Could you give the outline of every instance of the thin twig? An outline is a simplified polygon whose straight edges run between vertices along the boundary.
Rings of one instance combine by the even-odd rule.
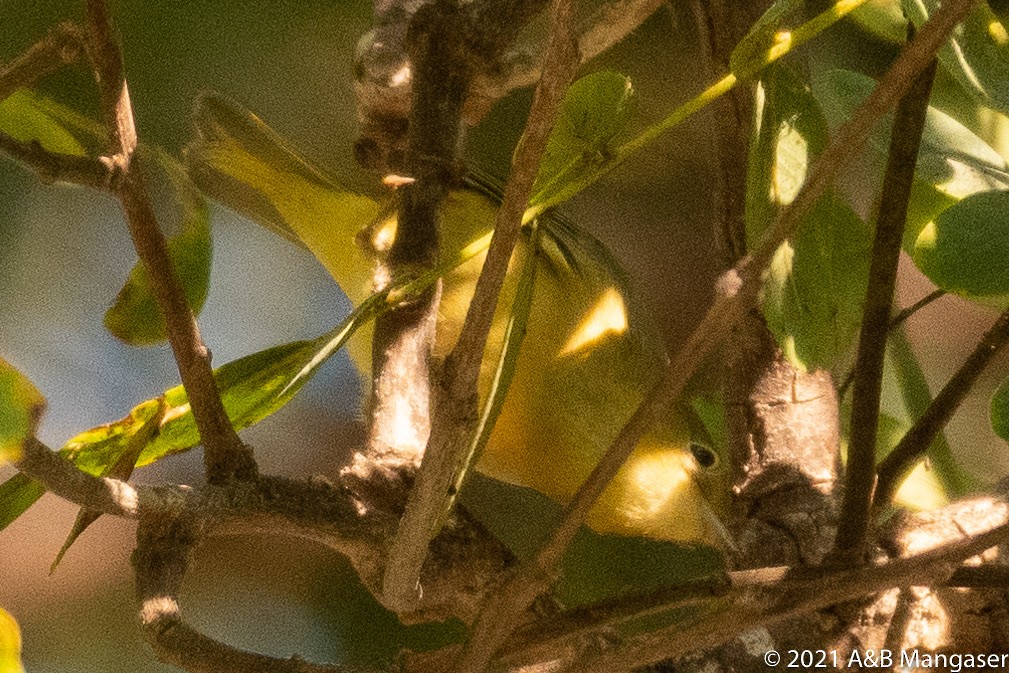
[[[119,479],[97,477],[84,472],[52,451],[32,436],[23,443],[23,452],[16,465],[23,473],[43,483],[47,490],[84,508],[107,514],[130,518],[137,518],[141,495],[137,488]]]
[[[30,86],[43,77],[67,65],[77,62],[82,55],[86,55],[86,40],[82,30],[76,23],[65,22],[59,24],[44,37],[0,70],[0,100],[4,100],[19,88]]]
[[[879,464],[875,500],[878,507],[890,502],[906,476],[926,453],[935,438],[959,407],[974,384],[999,350],[1009,341],[1009,309],[1001,314],[957,372],[947,383],[924,412],[886,458]]]
[[[138,254],[148,272],[158,305],[164,317],[168,336],[205,450],[204,457],[207,478],[210,483],[222,483],[234,478],[254,478],[258,471],[251,450],[243,444],[228,419],[212,373],[209,350],[203,344],[195,318],[185,300],[185,294],[168,253],[167,244],[155,217],[141,167],[136,156],[137,137],[129,94],[123,70],[121,55],[105,0],[87,0],[87,28],[100,91],[103,115],[116,153],[106,161],[121,173],[116,192],[122,204],[129,230]]]
[[[862,563],[869,518],[876,463],[876,442],[885,355],[898,264],[911,190],[936,64],[935,59],[917,78],[912,87],[897,105],[882,189],[882,198],[876,223],[855,371],[846,479],[840,521],[833,552],[858,566]]]
[[[577,43],[580,63],[584,64],[621,41],[636,29],[656,11],[666,0],[614,0],[603,5],[577,29]],[[485,90],[495,98],[502,98],[512,90],[535,84],[543,73],[544,51],[533,64],[510,73],[504,81],[498,84],[492,82],[482,83],[481,94]]]
[[[435,523],[439,519],[460,461],[468,446],[477,418],[477,388],[481,362],[498,298],[521,227],[522,220],[548,139],[557,117],[564,94],[577,68],[578,56],[571,25],[573,12],[572,0],[554,0],[551,17],[551,36],[548,44],[543,77],[536,91],[526,126],[515,155],[512,173],[505,188],[502,204],[496,215],[494,231],[485,262],[456,345],[446,360],[431,419],[431,433],[420,470],[391,550],[387,578],[388,598],[395,598],[397,604],[408,605],[416,600],[418,579]]]
[[[888,327],[888,334],[893,332],[917,312],[937,300],[946,295],[945,290],[937,289],[912,304],[899,312],[892,318]],[[853,382],[856,368],[852,367],[851,371],[846,375],[843,382],[838,389],[838,399],[843,398],[847,390]]]
[[[840,129],[810,171],[808,178],[791,204],[781,210],[754,250],[718,281],[714,303],[673,360],[663,380],[654,386],[566,508],[563,519],[534,558],[519,567],[488,602],[481,620],[486,635],[480,637],[481,651],[467,654],[466,665],[459,668],[462,673],[478,672],[515,626],[517,618],[536,597],[550,586],[558,572],[560,561],[594,503],[619,470],[646,431],[670,401],[678,397],[696,368],[730,331],[739,318],[757,300],[761,276],[779,246],[793,234],[799,222],[833,183],[836,177],[864,145],[875,123],[886,114],[907,91],[917,76],[930,62],[951,31],[973,5],[976,0],[955,0],[946,3],[922,26],[916,38],[907,45],[871,94]]]

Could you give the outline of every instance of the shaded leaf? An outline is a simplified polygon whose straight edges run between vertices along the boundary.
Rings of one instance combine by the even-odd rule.
[[[754,24],[733,50],[730,56],[730,71],[741,79],[748,77],[758,68],[769,61],[768,52],[778,48],[788,49],[789,39],[788,27],[795,21],[804,18],[800,12],[805,4],[803,0],[776,0]]]
[[[829,196],[820,200],[802,221],[792,241],[784,243],[778,250],[768,270],[765,286],[763,312],[768,325],[788,359],[796,366],[807,371],[819,368],[830,369],[851,347],[857,335],[867,284],[871,239],[869,228],[839,199]]]
[[[968,129],[948,115],[932,106],[928,108],[916,170],[916,177],[957,200],[975,192],[1009,188],[1009,167],[1001,155]],[[831,70],[817,77],[814,91],[833,129],[848,119],[857,107],[871,92],[876,84],[874,80],[861,74],[845,70]],[[874,162],[881,168],[887,156],[892,116],[876,127],[870,136],[869,144]]]
[[[45,399],[30,381],[4,359],[0,357],[0,464],[20,458],[21,446],[25,439],[34,434],[38,422],[45,408]]]
[[[971,195],[939,214],[934,221],[924,227],[916,240],[912,256],[919,269],[941,289],[971,299],[997,296],[1009,293],[1009,192],[993,191]]]
[[[0,531],[5,528],[22,514],[32,505],[40,499],[46,490],[42,484],[24,475],[19,473],[0,485]]]
[[[0,673],[25,673],[21,661],[21,636],[19,626],[12,616],[0,607]]]
[[[979,102],[1009,114],[1009,33],[1002,22],[985,2],[977,3],[955,30],[949,41],[939,52],[940,63],[958,81],[961,86]],[[941,4],[935,0],[902,0],[902,6],[906,14],[916,26],[921,26]]]
[[[883,40],[895,44],[901,44],[906,41],[907,33],[907,21],[901,8],[900,0],[869,0],[852,13],[852,18],[870,33]]]
[[[612,158],[614,138],[625,128],[629,119],[633,97],[633,88],[628,78],[615,72],[604,71],[585,76],[574,83],[566,93],[557,122],[551,134],[530,199],[530,206],[553,206],[570,197],[570,191],[576,181],[598,168]]]
[[[198,192],[179,165],[162,151],[148,151],[143,154],[154,159],[172,197],[174,214],[178,217],[178,233],[167,238],[168,253],[185,294],[186,303],[194,314],[198,314],[203,307],[209,287],[212,258],[212,242],[209,209],[207,202]],[[105,313],[104,324],[115,337],[134,345],[146,345],[160,342],[167,338],[165,322],[156,300],[146,267],[138,260],[117,296],[115,302]],[[168,209],[161,209],[162,213],[160,219],[164,228]]]

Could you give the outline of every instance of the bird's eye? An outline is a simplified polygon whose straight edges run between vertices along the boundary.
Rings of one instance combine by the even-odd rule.
[[[690,445],[690,450],[695,460],[700,467],[706,469],[714,467],[718,461],[717,455],[709,448],[700,444],[692,442]]]

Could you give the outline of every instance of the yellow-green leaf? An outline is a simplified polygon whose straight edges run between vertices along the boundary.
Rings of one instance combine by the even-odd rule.
[[[17,460],[20,456],[21,447],[24,440],[33,434],[45,408],[45,399],[30,381],[4,359],[0,357],[0,463],[7,461]]]

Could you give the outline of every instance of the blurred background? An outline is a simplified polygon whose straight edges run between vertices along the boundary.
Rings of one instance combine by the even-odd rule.
[[[191,104],[199,91],[218,90],[257,113],[309,159],[360,190],[378,194],[373,177],[356,170],[349,156],[357,132],[349,67],[354,44],[370,23],[370,4],[361,0],[248,0],[244,3],[126,0],[113,2],[141,139],[177,154],[190,135]],[[12,161],[0,157],[0,354],[32,379],[50,401],[41,438],[55,448],[83,429],[120,418],[135,404],[175,384],[178,378],[167,346],[132,349],[105,332],[101,319],[136,259],[116,202],[103,195],[65,186],[45,185]],[[362,593],[348,567],[335,554],[302,541],[244,538],[209,543],[197,551],[182,600],[190,621],[234,645],[284,657],[296,652],[312,661],[369,663],[389,661],[399,646],[431,646],[460,634],[455,624],[405,628]],[[140,641],[129,561],[134,525],[104,517],[80,538],[51,577],[47,572],[77,513],[73,506],[49,495],[0,534],[0,603],[23,627],[25,667],[35,673],[163,671]],[[631,275],[638,297],[654,314],[672,351],[688,335],[708,303],[717,269],[710,229],[713,136],[708,115],[700,113],[565,207],[565,213],[607,243]],[[312,257],[246,220],[214,207],[215,260],[210,293],[200,324],[217,365],[279,343],[317,336],[333,326],[350,310],[344,296]],[[256,449],[262,471],[289,475],[335,474],[361,432],[357,419],[360,385],[350,362],[340,355],[282,412],[242,434]],[[590,65],[630,74],[639,99],[632,127],[639,130],[700,90],[698,52],[688,4],[660,11],[619,47]],[[926,310],[909,327],[934,390],[951,374],[995,315],[951,297]],[[1005,472],[1004,447],[987,426],[986,399],[1007,368],[996,366],[951,425],[950,436],[966,467],[989,478]],[[528,91],[511,95],[470,135],[470,160],[503,177],[529,101]],[[59,21],[81,16],[81,2],[2,2],[1,60],[10,60]],[[87,114],[97,112],[93,80],[82,68],[49,77],[39,89]],[[869,48],[853,25],[841,25],[818,50],[822,57],[835,60],[885,58],[884,47]],[[199,482],[201,457],[193,451],[137,472],[137,481]],[[900,292],[903,305],[931,291],[931,285],[905,263]],[[0,480],[14,472],[0,468]]]

